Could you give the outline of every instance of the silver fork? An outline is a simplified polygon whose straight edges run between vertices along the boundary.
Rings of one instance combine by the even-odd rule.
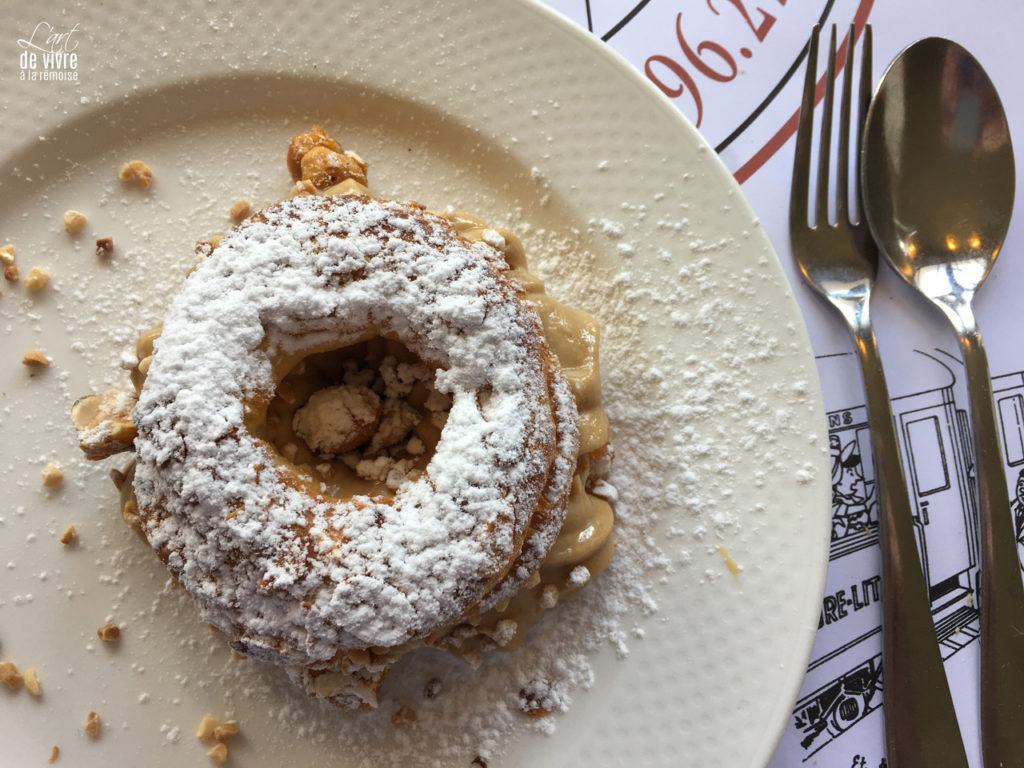
[[[854,27],[849,34],[841,100],[835,190],[836,224],[829,224],[829,174],[837,30],[832,26],[822,113],[813,226],[808,224],[808,211],[819,27],[815,24],[809,44],[808,59],[796,144],[790,212],[790,237],[795,260],[804,279],[842,314],[852,333],[864,378],[878,501],[883,591],[883,691],[888,764],[890,768],[953,766],[964,768],[968,765],[936,637],[927,590],[916,545],[911,510],[884,373],[869,315],[870,296],[877,270],[878,252],[862,215],[859,166],[855,171],[855,203],[849,206],[849,171]],[[858,147],[871,89],[871,28],[865,27],[856,123]]]

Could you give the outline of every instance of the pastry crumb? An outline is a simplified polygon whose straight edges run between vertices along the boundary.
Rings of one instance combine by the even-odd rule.
[[[39,367],[48,366],[51,361],[45,354],[37,350],[31,350],[22,357],[22,364],[31,367]]]
[[[65,530],[60,539],[60,543],[66,546],[74,544],[77,540],[77,532],[75,526],[72,524]]]
[[[13,689],[20,687],[24,683],[24,678],[18,671],[16,666],[12,662],[2,661],[0,664],[0,684]]]
[[[25,673],[23,682],[26,689],[32,696],[37,697],[41,696],[41,685],[33,668],[29,668]]]
[[[15,260],[15,250],[13,244],[8,243],[1,247],[0,248],[0,264],[3,264],[5,267],[13,265]]]
[[[80,232],[85,227],[87,220],[86,216],[81,212],[74,210],[67,210],[63,216],[63,221],[64,227],[67,232],[72,234]]]
[[[208,751],[207,754],[211,761],[217,764],[222,764],[226,762],[228,757],[228,750],[226,744],[219,742]]]
[[[85,733],[94,739],[100,735],[102,728],[101,722],[99,717],[95,711],[90,711],[87,716],[84,728]]]
[[[97,636],[104,642],[109,643],[116,642],[120,637],[120,628],[115,624],[109,623],[97,629]]]
[[[96,239],[96,255],[99,257],[109,257],[113,252],[114,246],[112,237],[104,237]]]
[[[40,291],[49,283],[50,277],[49,273],[45,268],[39,267],[33,267],[26,275],[23,280],[24,286],[31,291]]]
[[[232,219],[236,221],[240,221],[248,216],[251,211],[251,205],[246,199],[239,199],[229,208],[229,214]]]
[[[41,470],[41,476],[44,487],[55,487],[59,485],[63,482],[64,476],[62,470],[54,465],[48,465]]]
[[[12,263],[6,265],[4,269],[4,277],[9,282],[17,282],[19,278],[19,272],[17,267]]]
[[[133,160],[122,165],[118,171],[118,178],[124,182],[133,181],[143,188],[147,187],[152,183],[153,177],[153,173],[146,163],[140,160]]]

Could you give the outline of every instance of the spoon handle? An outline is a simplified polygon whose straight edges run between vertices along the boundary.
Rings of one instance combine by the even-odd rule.
[[[882,557],[884,706],[888,764],[892,768],[932,767],[967,768],[968,764],[936,636],[929,598],[917,549],[911,509],[889,397],[875,337],[869,324],[854,329],[854,337],[865,383],[879,512]]]
[[[1015,533],[1007,488],[987,360],[980,334],[975,326],[959,333],[967,377],[978,488],[981,547],[981,727],[983,756],[986,768],[1024,768],[1024,614],[1024,585],[1015,544]]]

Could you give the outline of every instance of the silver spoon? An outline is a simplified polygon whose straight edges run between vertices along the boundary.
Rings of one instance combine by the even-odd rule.
[[[963,47],[942,38],[927,38],[908,46],[887,69],[872,101],[866,123],[862,163],[865,212],[874,237],[891,266],[946,314],[959,336],[967,379],[978,485],[981,540],[981,726],[984,763],[988,767],[1024,768],[1024,594],[986,356],[970,303],[993,265],[1006,236],[1013,206],[1015,182],[1013,155],[1006,117],[995,88],[978,62]]]

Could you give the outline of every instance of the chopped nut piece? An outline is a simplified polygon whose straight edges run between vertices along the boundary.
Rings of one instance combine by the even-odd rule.
[[[302,177],[301,161],[303,156],[315,147],[323,147],[336,152],[343,151],[337,141],[331,137],[318,125],[314,125],[309,132],[294,136],[290,143],[287,154],[287,165],[293,178],[297,180]]]
[[[93,738],[98,737],[102,729],[102,725],[99,717],[95,711],[90,711],[87,716],[84,728],[86,734]]]
[[[54,465],[48,465],[41,470],[41,474],[43,485],[47,487],[54,487],[59,485],[63,482],[64,476],[62,471]]]
[[[7,281],[12,282],[17,282],[19,278],[19,272],[17,267],[13,264],[5,265],[4,272],[4,276]]]
[[[88,459],[97,460],[130,449],[133,445],[137,432],[133,419],[133,413],[136,401],[136,395],[111,390],[103,395],[91,395],[81,398],[72,405],[71,416],[77,432],[80,446]]]
[[[34,669],[30,668],[26,672],[24,676],[24,683],[26,690],[33,696],[38,698],[41,694],[41,686],[39,682]]]
[[[49,283],[49,274],[46,269],[39,267],[33,267],[24,278],[23,283],[28,290],[34,291],[38,291],[44,288]]]
[[[104,642],[110,643],[118,640],[120,636],[120,631],[118,625],[111,623],[109,623],[97,629],[97,636]]]
[[[209,740],[213,738],[215,729],[219,726],[218,720],[210,716],[206,716],[201,720],[197,730],[196,737],[200,740]]]
[[[311,182],[318,189],[325,189],[348,179],[353,179],[365,186],[367,182],[366,174],[368,166],[358,160],[351,154],[333,151],[322,146],[317,146],[306,153],[301,160],[302,178]]]
[[[69,526],[62,535],[60,539],[60,542],[65,545],[73,544],[77,538],[77,533],[74,525],[69,525]]]
[[[51,754],[47,762],[53,763],[58,757],[60,753],[60,750],[58,746],[54,745],[52,748]]]
[[[304,180],[296,181],[289,193],[290,198],[309,195],[317,193],[317,189],[310,181]]]
[[[113,252],[114,246],[112,238],[108,237],[96,239],[96,256],[103,258],[111,256]]]
[[[232,219],[239,221],[248,216],[251,211],[251,205],[246,199],[240,199],[233,204],[230,208],[229,213]]]
[[[78,233],[84,228],[87,222],[86,216],[81,212],[73,210],[67,210],[63,216],[63,222],[66,231],[70,233]]]
[[[6,244],[0,248],[0,264],[3,264],[5,267],[13,265],[15,260],[15,250],[13,244]]]
[[[27,366],[34,367],[48,366],[50,363],[50,359],[37,350],[32,350],[24,354],[22,361],[22,364]]]
[[[17,672],[17,668],[13,663],[4,661],[0,663],[0,684],[10,688],[16,688],[22,685],[24,681],[23,676]]]
[[[230,737],[238,734],[239,728],[236,722],[232,721],[221,723],[214,728],[213,736],[218,742],[222,742]]]
[[[143,162],[139,160],[133,160],[121,166],[118,172],[118,178],[122,181],[134,181],[144,188],[148,187],[151,184],[153,176],[152,170]]]
[[[228,757],[228,751],[227,747],[224,743],[220,742],[210,749],[207,754],[211,761],[217,764],[222,764],[226,762]]]

